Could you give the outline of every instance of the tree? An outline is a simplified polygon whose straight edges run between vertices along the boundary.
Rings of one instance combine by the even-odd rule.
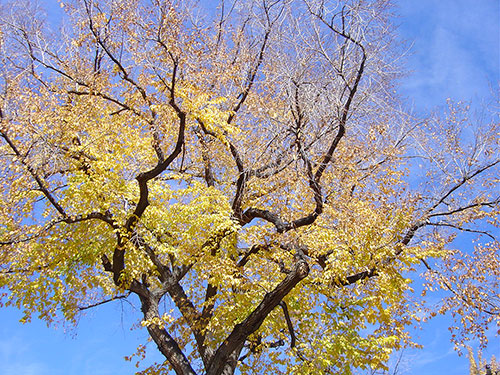
[[[500,373],[499,364],[494,356],[492,356],[489,363],[483,359],[481,351],[478,352],[477,357],[477,362],[475,358],[474,353],[470,347],[467,347],[468,352],[468,356],[470,364],[470,375],[483,375],[481,374],[490,375],[494,375]]]
[[[445,118],[419,122],[403,112],[393,89],[398,70],[393,28],[390,24],[388,0],[327,2],[321,0],[220,2],[216,10],[193,2],[79,0],[62,4],[67,15],[60,32],[52,33],[43,21],[40,9],[15,3],[1,9],[1,120],[2,196],[0,204],[1,285],[8,290],[5,302],[23,309],[27,322],[33,313],[50,322],[61,319],[74,323],[79,312],[112,300],[136,297],[141,307],[141,322],[166,360],[143,373],[211,374],[254,373],[350,373],[352,368],[384,368],[391,352],[413,343],[404,327],[420,318],[409,275],[422,262],[433,282],[428,288],[442,287],[452,293],[440,311],[451,309],[468,324],[463,333],[481,335],[492,322],[499,323],[498,288],[498,241],[489,231],[499,226],[499,124],[469,120],[469,108],[451,103]],[[476,257],[466,258],[450,248],[457,231],[480,236]],[[166,309],[165,300],[173,301],[175,310]],[[464,305],[478,313],[466,316]]]

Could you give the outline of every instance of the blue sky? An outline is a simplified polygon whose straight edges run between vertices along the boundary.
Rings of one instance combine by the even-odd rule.
[[[500,2],[496,0],[398,0],[400,35],[412,45],[407,60],[407,67],[410,71],[409,76],[402,80],[399,91],[412,104],[416,114],[423,114],[445,105],[447,99],[471,101],[473,107],[480,108],[482,104],[490,102],[494,98],[493,93],[498,92],[500,79]],[[425,347],[421,350],[405,351],[403,368],[408,369],[404,374],[421,375],[436,375],[440,374],[455,375],[468,374],[468,358],[458,356],[449,340],[450,335],[447,329],[451,319],[444,317],[437,317],[425,325],[422,330],[415,333]],[[483,353],[485,358],[490,358],[492,354],[500,358],[500,338],[492,333],[489,346]]]
[[[500,41],[500,3],[496,0],[397,0],[401,36],[411,44],[407,66],[411,71],[411,75],[402,82],[401,93],[412,101],[418,111],[430,110],[440,105],[444,105],[446,99],[481,101],[485,98],[491,98],[491,88],[498,88],[500,59],[499,55]]]
[[[458,100],[473,100],[475,104],[492,99],[491,90],[498,90],[500,57],[500,2],[496,0],[399,0],[397,12],[400,16],[397,20],[401,37],[409,42],[411,46],[406,64],[411,73],[401,81],[400,93],[410,101],[416,113],[422,114],[444,105],[447,98]],[[18,322],[22,315],[15,308],[0,309],[0,373],[6,375],[92,375],[133,374],[136,370],[133,363],[125,362],[123,357],[132,353],[138,344],[144,342],[145,332],[138,329],[131,331],[130,315],[138,316],[128,304],[118,302],[98,307],[84,316],[76,329],[65,332],[64,327],[47,328],[44,322],[36,321],[23,325]],[[427,374],[463,375],[468,373],[468,363],[466,358],[457,356],[450,343],[446,317],[438,317],[416,333],[426,347],[422,350],[405,352],[403,364],[404,374],[414,375]],[[498,337],[492,337],[490,346],[485,353],[487,358],[493,354],[500,358],[500,345]],[[44,0],[54,8],[54,12],[59,11],[56,0]],[[153,349],[152,358],[162,359]]]

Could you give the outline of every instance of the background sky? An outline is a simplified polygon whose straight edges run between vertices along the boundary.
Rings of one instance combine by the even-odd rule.
[[[399,34],[411,47],[408,53],[406,66],[410,71],[408,76],[401,81],[400,94],[406,97],[417,114],[424,114],[445,105],[447,99],[472,101],[477,106],[492,99],[492,92],[497,92],[500,79],[500,1],[496,0],[395,0]],[[124,356],[132,354],[137,346],[145,341],[146,331],[139,329],[129,330],[133,322],[127,317],[138,314],[127,302],[115,302],[95,308],[82,318],[76,329],[67,329],[63,326],[47,328],[45,323],[35,320],[31,323],[23,325],[18,322],[21,317],[20,312],[12,308],[0,309],[0,374],[9,375],[88,375],[133,374],[136,370],[134,363],[124,361]],[[426,325],[424,329],[415,333],[425,347],[421,350],[409,350],[404,353],[400,374],[415,375],[468,375],[468,360],[464,357],[458,357],[449,341],[448,323],[447,317],[438,317]],[[492,335],[490,345],[484,353],[487,359],[494,353],[500,359],[500,339]],[[56,0],[45,0],[50,14],[55,18],[60,10]],[[149,358],[162,360],[153,347]]]
[[[500,0],[399,0],[395,2],[397,6],[399,34],[411,45],[406,66],[410,71],[408,76],[401,81],[400,94],[407,99],[417,114],[425,114],[445,106],[448,98],[457,101],[470,101],[473,108],[480,109],[498,96],[500,79]],[[450,324],[450,318],[438,316],[423,326],[421,331],[416,331],[415,335],[425,347],[421,350],[407,350],[403,356],[401,373],[410,375],[469,375],[469,362],[465,356],[458,357],[449,340],[450,334],[447,328]],[[491,331],[489,347],[483,351],[483,357],[488,359],[493,355],[500,359],[500,338]],[[496,121],[500,120],[497,107]]]

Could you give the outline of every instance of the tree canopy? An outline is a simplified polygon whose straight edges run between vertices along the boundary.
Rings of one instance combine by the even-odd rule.
[[[500,320],[498,229],[500,206],[500,124],[476,117],[464,103],[449,103],[446,113],[421,121],[409,115],[394,90],[400,71],[396,33],[390,22],[391,8],[388,0],[300,0],[220,1],[217,6],[192,1],[160,0],[76,0],[61,3],[66,14],[59,30],[53,32],[36,6],[16,3],[0,7],[0,160],[2,192],[0,200],[0,285],[6,290],[2,302],[22,308],[27,322],[33,313],[49,322],[64,320],[72,322],[86,309],[111,300],[136,297],[142,311],[138,318],[166,360],[142,372],[211,375],[241,373],[349,374],[356,368],[384,369],[392,351],[414,344],[406,328],[420,320],[428,307],[422,303],[425,296],[413,291],[412,277],[419,271],[427,271],[423,294],[441,288],[448,292],[441,304],[427,314],[452,311],[457,321],[453,336],[457,343],[474,336],[486,342],[485,331]],[[456,248],[453,241],[458,233],[465,233],[471,245]]]

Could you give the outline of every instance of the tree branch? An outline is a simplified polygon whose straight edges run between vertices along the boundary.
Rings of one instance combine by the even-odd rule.
[[[280,301],[280,305],[282,308],[284,314],[291,340],[290,347],[290,348],[294,348],[296,343],[296,338],[293,326],[293,324],[290,317],[287,305],[284,301]]]
[[[158,301],[149,293],[146,294],[138,294],[142,305],[141,309],[144,315],[144,319],[147,323],[147,329],[150,335],[157,345],[158,349],[167,359],[172,366],[175,372],[179,375],[196,375],[196,373],[192,367],[176,341],[166,330],[163,326],[153,322],[160,319],[158,308]]]
[[[242,347],[248,336],[258,330],[264,320],[268,315],[296,285],[308,275],[309,271],[309,266],[305,260],[299,258],[292,272],[286,276],[284,280],[276,286],[274,290],[266,294],[261,302],[245,320],[235,326],[233,330],[218,348],[207,370],[207,375],[220,375],[228,359],[238,347]]]
[[[102,305],[107,303],[110,302],[121,299],[125,299],[129,297],[130,293],[129,291],[127,294],[123,295],[116,296],[102,301],[97,303],[86,306],[78,307],[78,308],[79,311],[83,311],[88,309]]]
[[[425,225],[440,227],[447,227],[451,228],[456,229],[463,232],[475,233],[487,236],[493,240],[496,241],[498,240],[490,233],[486,231],[476,230],[468,228],[461,227],[450,223],[440,222],[437,223],[429,222]]]
[[[466,299],[463,295],[465,294],[459,291],[455,290],[452,285],[448,281],[448,279],[439,272],[433,269],[430,266],[426,260],[422,258],[420,260],[424,265],[428,271],[437,275],[446,288],[448,290],[455,296],[462,301],[466,305],[476,309],[489,315],[493,315],[495,316],[500,315],[500,309],[497,309],[497,311],[493,311],[485,309],[478,305],[473,303],[471,303],[472,299]]]
[[[36,182],[40,190],[47,199],[56,210],[60,214],[64,217],[68,217],[65,211],[55,198],[49,191],[47,187],[45,182],[37,173],[32,166],[27,163],[24,157],[5,131],[2,128],[0,131],[0,135],[6,142],[20,161],[26,168]]]
[[[455,191],[461,187],[469,181],[478,175],[490,168],[491,168],[500,163],[500,159],[499,159],[477,170],[469,175],[464,176],[461,180],[451,187],[436,203],[428,209],[428,213],[431,213],[433,211],[441,204]],[[434,214],[430,216],[438,216],[441,214]]]

